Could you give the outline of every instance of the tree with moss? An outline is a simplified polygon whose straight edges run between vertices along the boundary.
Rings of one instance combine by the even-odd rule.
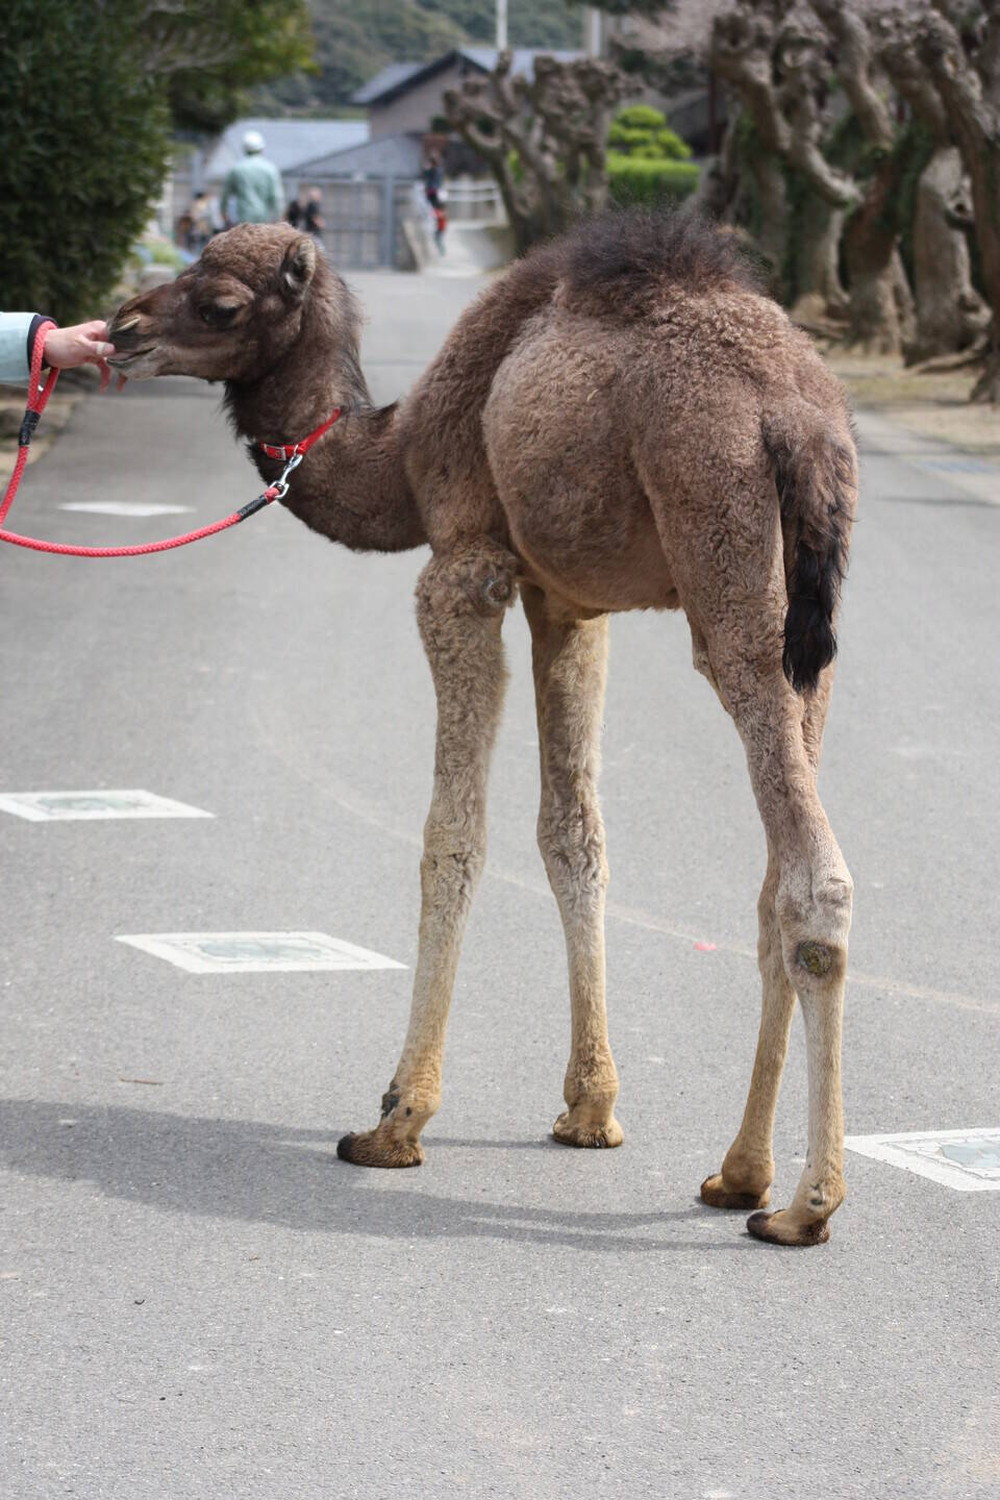
[[[776,288],[808,322],[820,314],[844,320],[850,341],[920,359],[982,346],[984,329],[990,323],[988,365],[974,392],[976,399],[1000,400],[1000,0],[706,0],[607,0],[606,9],[632,13],[634,35],[618,50],[646,78],[660,85],[706,66],[728,91],[729,121],[718,159],[703,176],[700,200],[709,211],[747,229],[756,241]]]

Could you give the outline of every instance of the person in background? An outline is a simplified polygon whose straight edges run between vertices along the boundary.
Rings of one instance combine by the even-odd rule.
[[[446,209],[447,193],[443,186],[437,190],[436,201],[432,207],[432,211],[434,219],[434,231],[433,235],[436,247],[441,255],[445,254],[444,239],[445,231],[447,227],[447,214]]]
[[[325,221],[322,214],[322,191],[317,187],[311,187],[308,192],[306,204],[303,213],[302,228],[318,242],[322,244],[322,232],[325,227]]]
[[[434,211],[438,206],[438,197],[444,182],[444,174],[440,154],[436,151],[431,151],[421,172],[424,188],[425,198]]]
[[[189,230],[187,248],[198,256],[219,228],[217,213],[217,206],[204,190],[195,194],[190,210],[191,226]]]
[[[258,131],[251,130],[246,133],[243,142],[244,157],[227,175],[221,196],[227,225],[243,222],[254,223],[271,223],[281,219],[283,194],[281,180],[277,167],[264,155],[265,141]]]
[[[294,197],[289,203],[286,214],[286,220],[292,227],[297,229],[303,220],[304,210],[297,197]]]
[[[104,321],[94,320],[82,324],[50,330],[45,340],[43,368],[65,369],[89,363],[97,366],[101,374],[101,391],[106,390],[113,374],[106,360],[116,351],[113,343],[107,341],[108,329]],[[0,313],[0,382],[21,384],[28,381],[36,337],[42,324],[49,320],[42,314],[23,312],[19,313]]]

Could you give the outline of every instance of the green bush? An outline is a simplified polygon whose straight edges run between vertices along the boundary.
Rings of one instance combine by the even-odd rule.
[[[650,106],[639,105],[629,107],[619,112],[612,123],[608,140],[609,147],[624,155],[653,160],[687,160],[691,155],[691,148],[673,131],[668,128],[664,114]]]
[[[5,60],[3,109],[0,113],[0,282],[4,310],[43,311],[65,324],[107,312],[105,302],[131,246],[143,228],[164,175],[168,148],[168,119],[159,83],[145,74],[129,42],[134,32],[128,0],[105,0],[100,4],[52,0],[40,14],[36,0],[4,0],[0,47]]]
[[[607,165],[612,199],[620,204],[644,203],[648,204],[684,199],[694,192],[698,184],[699,168],[695,163],[665,159],[653,160],[627,155],[613,150],[608,152]]]

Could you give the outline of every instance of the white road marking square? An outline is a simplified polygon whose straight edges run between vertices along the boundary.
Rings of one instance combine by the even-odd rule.
[[[118,936],[116,940],[140,949],[193,973],[242,973],[272,971],[307,971],[405,969],[405,965],[377,953],[318,932],[295,931],[291,932],[228,932],[134,935]]]
[[[899,1167],[961,1191],[1000,1191],[1000,1128],[988,1128],[849,1137],[845,1139],[845,1147],[858,1154]]]
[[[195,508],[190,506],[136,502],[94,501],[92,502],[71,502],[63,504],[58,508],[64,511],[107,515],[136,518],[143,518],[168,515],[192,513]]]
[[[49,821],[139,818],[213,818],[213,813],[143,790],[79,790],[0,794],[0,810],[31,821]]]

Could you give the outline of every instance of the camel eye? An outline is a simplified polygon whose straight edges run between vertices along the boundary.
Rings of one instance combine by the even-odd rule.
[[[219,328],[224,328],[233,322],[239,310],[237,305],[209,304],[200,309],[199,315],[202,321],[210,327]]]

